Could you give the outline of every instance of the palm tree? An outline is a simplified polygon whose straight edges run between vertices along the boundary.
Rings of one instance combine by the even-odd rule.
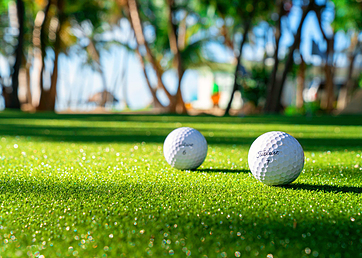
[[[39,110],[47,110],[54,111],[55,107],[56,95],[57,84],[58,78],[58,63],[59,55],[61,51],[61,35],[66,17],[64,10],[65,4],[64,0],[57,0],[56,4],[57,14],[57,23],[54,27],[50,26],[50,33],[53,33],[55,36],[55,42],[53,47],[54,55],[54,61],[53,71],[51,77],[51,82],[49,90],[45,90],[44,87],[41,87],[41,93],[39,105],[37,108]],[[43,81],[41,81],[40,85],[43,85]]]
[[[16,35],[17,41],[15,48],[14,54],[15,60],[14,64],[11,69],[11,87],[3,87],[3,91],[2,91],[5,102],[5,108],[20,109],[20,102],[18,97],[19,79],[19,74],[22,63],[23,55],[24,39],[25,27],[25,9],[23,0],[17,0],[16,3],[15,8],[9,8],[9,16],[13,17],[11,20],[10,25],[18,29],[18,34]],[[10,1],[3,1],[0,5],[0,9],[1,13],[7,14],[6,10],[10,3]],[[3,38],[1,34],[0,33],[1,38]]]
[[[127,5],[122,6],[126,17],[128,17],[135,33],[138,47],[144,49],[144,54],[140,56],[145,60],[150,63],[156,74],[158,82],[156,88],[148,86],[155,100],[157,97],[156,92],[160,89],[164,91],[169,101],[169,105],[166,108],[167,112],[186,113],[186,110],[182,95],[182,79],[187,69],[198,68],[208,66],[217,66],[217,63],[211,61],[210,57],[204,54],[205,45],[211,40],[215,40],[208,30],[211,26],[211,22],[205,22],[207,19],[207,12],[203,10],[199,1],[190,1],[186,3],[177,3],[171,0],[163,2],[143,1],[139,7],[137,0],[128,0]],[[163,74],[171,69],[175,71],[178,77],[176,93],[173,96],[165,86],[162,80]],[[154,31],[154,36],[151,40],[146,38],[144,24],[148,25],[148,29]],[[191,24],[187,23],[187,17],[192,17],[197,20]]]
[[[222,25],[219,29],[219,32],[222,37],[223,41],[222,43],[228,48],[233,51],[234,55],[233,66],[234,64],[234,80],[233,87],[228,104],[224,113],[224,115],[228,115],[236,91],[241,90],[242,85],[239,85],[240,77],[244,75],[241,71],[242,63],[242,55],[245,43],[247,42],[248,36],[254,24],[258,22],[258,21],[267,17],[273,9],[270,2],[260,1],[252,1],[250,0],[244,1],[202,0],[200,1],[206,6],[213,6],[218,19],[222,19]],[[239,43],[235,41],[236,35],[240,33],[242,34],[242,38]],[[232,19],[232,23],[227,21]]]
[[[76,38],[71,33],[73,27],[85,21],[90,22],[95,27],[99,27],[102,22],[99,15],[95,15],[100,12],[107,13],[108,10],[104,7],[104,4],[94,0],[78,1],[73,1],[57,0],[56,2],[52,2],[49,0],[43,12],[44,13],[42,22],[33,30],[40,30],[40,42],[39,46],[41,50],[42,64],[44,64],[45,52],[46,46],[51,46],[54,53],[54,64],[51,79],[51,84],[49,90],[46,90],[43,85],[44,65],[42,65],[41,70],[40,82],[41,94],[38,110],[47,110],[54,111],[56,98],[58,75],[58,61],[60,53],[66,53],[70,46],[76,44]],[[90,43],[88,49],[92,54],[92,59],[100,64],[99,57],[99,53],[94,44],[94,41],[90,40]],[[53,8],[52,16],[48,18],[48,14],[51,7]]]

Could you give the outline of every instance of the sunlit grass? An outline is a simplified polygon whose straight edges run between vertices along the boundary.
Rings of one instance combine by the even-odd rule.
[[[159,257],[163,256],[186,257],[304,257],[359,257],[362,253],[361,219],[362,205],[362,132],[361,117],[341,117],[292,118],[276,117],[231,118],[164,116],[59,116],[48,114],[23,115],[19,113],[2,113],[0,117],[0,205],[0,256],[5,257],[67,257]],[[257,136],[271,130],[281,130],[290,133],[300,141],[305,151],[306,160],[303,172],[293,184],[285,187],[267,187],[255,180],[248,169],[247,158],[248,149]],[[191,126],[203,132],[209,144],[208,155],[203,165],[196,171],[179,171],[170,167],[163,158],[162,149],[163,141],[169,132],[180,126]]]

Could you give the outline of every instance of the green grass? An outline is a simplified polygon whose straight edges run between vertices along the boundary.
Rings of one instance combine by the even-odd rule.
[[[264,117],[228,118],[175,116],[65,115],[39,114],[32,115],[13,112],[0,113],[0,257],[187,257],[362,257],[362,197],[362,117],[288,117],[270,116]],[[305,151],[306,160],[303,172],[295,182],[286,187],[269,187],[255,180],[248,168],[247,157],[249,146],[260,134],[273,130],[280,130],[290,133],[299,140]],[[169,132],[180,126],[191,126],[203,133],[209,143],[207,159],[197,171],[179,171],[170,167],[163,158],[162,147],[165,138]]]

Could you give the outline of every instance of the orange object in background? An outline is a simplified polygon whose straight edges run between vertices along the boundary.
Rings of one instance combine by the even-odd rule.
[[[212,94],[211,97],[213,104],[214,107],[218,107],[220,99],[220,95],[219,86],[215,83],[217,82],[214,82],[212,90]]]
[[[220,95],[221,95],[219,92],[214,94],[211,96],[212,101],[214,106],[218,106],[220,99]]]

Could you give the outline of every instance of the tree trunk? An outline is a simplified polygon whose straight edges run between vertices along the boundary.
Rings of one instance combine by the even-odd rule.
[[[301,39],[301,33],[304,22],[307,15],[312,9],[313,4],[314,6],[314,1],[311,1],[304,11],[294,39],[294,41],[292,45],[289,50],[288,58],[285,64],[285,66],[280,83],[276,84],[276,85],[272,93],[272,100],[270,104],[270,112],[277,113],[281,110],[281,99],[282,93],[288,73],[293,65],[294,60],[293,59],[293,55],[295,50],[299,46]]]
[[[357,54],[358,53],[355,53],[351,55],[349,59],[350,59],[350,63],[348,71],[347,79],[345,85],[345,86],[349,92],[350,93],[353,89],[353,82],[352,77],[354,68],[354,64]]]
[[[181,76],[181,78],[179,80],[179,86],[176,95],[176,104],[175,109],[176,113],[182,114],[186,114],[187,112],[185,104],[182,96],[181,87],[182,78],[184,73],[182,71]]]
[[[12,90],[9,97],[10,103],[5,103],[5,108],[16,109],[20,109],[20,102],[18,97],[19,79],[19,73],[22,62],[23,54],[24,22],[25,10],[23,0],[17,0],[16,4],[17,8],[17,16],[19,27],[18,44],[15,51],[15,63],[12,70]]]
[[[333,38],[331,39],[327,39],[327,56],[324,67],[325,77],[325,88],[323,97],[321,101],[321,108],[325,109],[329,114],[333,109],[334,107],[334,96],[333,67],[333,61],[334,49],[333,51],[334,42]]]
[[[172,0],[167,0],[168,8],[168,15],[169,31],[168,36],[169,34],[169,39],[171,51],[174,55],[174,62],[178,76],[178,84],[177,91],[176,95],[174,99],[174,103],[170,102],[170,111],[173,112],[185,114],[187,112],[184,101],[183,100],[181,86],[182,78],[184,74],[185,70],[184,70],[181,56],[177,40],[176,30],[176,26],[172,23],[173,17],[173,7],[174,1]]]
[[[129,16],[132,27],[135,33],[136,39],[137,42],[139,46],[144,46],[146,50],[147,56],[148,61],[152,64],[152,66],[155,70],[158,81],[158,88],[160,88],[164,91],[170,102],[170,104],[173,100],[173,97],[166,88],[162,80],[162,75],[163,73],[161,68],[154,57],[144,37],[142,23],[140,18],[136,0],[128,0]]]
[[[38,110],[42,110],[43,107],[39,105],[41,104],[40,100],[47,97],[44,88],[43,80],[44,72],[45,65],[44,65],[46,42],[45,24],[48,18],[49,11],[51,3],[51,2],[52,1],[48,0],[47,4],[43,12],[43,15],[42,20],[38,20],[40,16],[39,15],[40,11],[36,17],[34,24],[35,24],[33,34],[33,43],[37,53],[36,55],[39,56],[40,61],[39,70],[38,69],[39,75],[40,97],[39,103],[37,109]]]
[[[55,109],[56,92],[58,76],[58,62],[59,52],[60,54],[59,46],[54,48],[54,53],[55,55],[53,72],[51,76],[51,82],[50,89],[48,90],[43,89],[41,93],[41,95],[39,105],[36,110],[47,111],[54,111]],[[58,39],[59,38],[55,39],[58,40]],[[57,37],[59,36],[58,34]]]
[[[229,36],[227,28],[225,24],[226,23],[225,21],[225,17],[222,17],[222,18],[224,22],[220,30],[220,34],[224,37],[225,41],[225,45],[231,49],[233,51],[234,51],[234,47],[233,40],[229,38]]]
[[[359,43],[358,38],[356,38],[357,44],[350,54],[349,57],[350,64],[349,65],[346,81],[343,87],[340,91],[337,105],[337,109],[340,110],[344,109],[349,101],[354,87],[353,77],[354,63],[359,51],[361,43]]]
[[[43,21],[40,28],[40,40],[41,60],[40,79],[40,84],[41,94],[43,93],[44,89],[44,84],[43,79],[45,66],[44,62],[46,53],[46,43],[45,22],[47,21],[50,7],[51,3],[51,0],[48,0],[48,2],[45,8],[44,12],[44,16]]]
[[[182,20],[181,20],[178,31],[178,40],[177,38],[178,44],[177,42],[179,50],[184,50],[186,45],[186,39],[187,23],[186,21],[188,16],[187,14],[187,12]]]
[[[280,2],[279,11],[279,16],[277,25],[275,33],[275,44],[274,61],[274,65],[267,88],[267,93],[265,106],[264,108],[267,113],[271,110],[271,104],[273,100],[272,97],[276,82],[279,60],[278,56],[280,43],[281,33],[281,19],[283,15],[284,11],[284,7],[282,2]]]
[[[53,72],[51,76],[51,84],[49,90],[42,89],[40,101],[38,108],[38,110],[42,110],[53,111],[55,110],[56,94],[57,90],[58,72],[58,61],[60,52],[61,44],[61,34],[60,34],[62,27],[62,25],[65,19],[64,14],[64,0],[58,0],[57,2],[58,16],[59,23],[57,29],[56,27],[55,35],[56,33],[56,38],[54,46],[54,54],[55,56],[54,61]]]
[[[125,105],[125,108],[129,108],[130,106],[128,102],[127,94],[128,82],[128,68],[129,68],[128,64],[129,58],[129,54],[127,49],[124,50],[126,51],[125,53],[123,59],[124,57],[124,63],[122,69],[122,79],[123,83],[122,87],[123,93],[123,101]]]
[[[20,68],[22,64],[23,54],[23,48],[24,26],[24,14],[25,16],[24,4],[22,0],[16,0],[16,7],[17,13],[16,11],[19,32],[18,37],[18,43],[15,50],[15,62],[12,68],[11,73],[11,77],[12,83],[11,87],[3,87],[3,94],[5,102],[5,108],[16,109],[20,109],[20,102],[18,96],[19,82],[19,78]]]
[[[306,63],[305,62],[302,56],[301,57],[302,61],[299,67],[299,70],[297,79],[297,83],[296,102],[296,107],[299,109],[303,108],[304,101],[303,100],[303,93],[305,82]]]
[[[322,27],[322,16],[321,18],[322,13],[321,12],[322,10],[323,9],[319,8],[315,10],[320,29],[324,39],[326,40],[327,45],[326,58],[324,66],[325,80],[325,91],[320,104],[322,109],[323,107],[328,113],[332,111],[333,107],[334,97],[333,69],[334,44],[334,31],[331,38],[328,38],[324,31]]]
[[[32,96],[31,89],[30,70],[31,64],[27,62],[26,65],[26,69],[25,67],[26,71],[26,102],[27,104],[32,106]]]
[[[104,89],[102,93],[102,99],[100,105],[102,107],[106,107],[106,105],[108,102],[109,101],[108,96],[109,95],[107,89],[107,84],[105,75],[102,69],[101,70],[101,74],[102,82],[104,86]]]
[[[147,73],[144,61],[142,55],[140,53],[138,47],[136,50],[136,53],[139,58],[141,65],[146,81],[148,87],[153,98],[153,103],[155,107],[163,107],[163,106],[159,101],[156,94],[156,90],[151,86]]]
[[[127,95],[128,81],[128,50],[126,50],[127,52],[127,56],[125,58],[125,63],[124,61],[125,67],[123,69],[123,77],[122,75],[123,83],[123,98],[124,104],[126,108],[129,108],[130,104],[129,106]]]
[[[55,49],[55,56],[53,73],[51,79],[51,86],[49,92],[49,97],[47,105],[47,110],[52,111],[56,110],[55,109],[56,96],[57,90],[58,72],[58,66],[59,60],[58,62],[59,57],[59,53],[60,53],[59,49]]]
[[[238,82],[237,80],[239,67],[241,66],[242,53],[243,47],[246,41],[247,36],[251,27],[251,23],[254,16],[255,11],[255,7],[245,23],[244,31],[244,35],[242,40],[240,44],[239,51],[239,55],[237,58],[237,63],[234,74],[234,82],[232,92],[227,107],[226,107],[224,115],[228,115],[232,104],[235,92],[239,89]]]

